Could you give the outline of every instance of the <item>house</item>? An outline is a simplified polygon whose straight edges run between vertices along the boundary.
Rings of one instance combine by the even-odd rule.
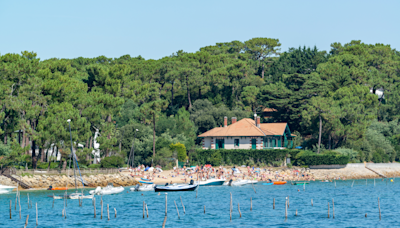
[[[276,149],[293,148],[293,139],[296,135],[292,135],[287,123],[260,123],[260,117],[258,117],[254,120],[247,118],[237,121],[236,117],[232,117],[232,124],[228,126],[227,123],[227,117],[224,117],[224,126],[214,128],[198,136],[198,137],[202,138],[202,148],[205,149]]]

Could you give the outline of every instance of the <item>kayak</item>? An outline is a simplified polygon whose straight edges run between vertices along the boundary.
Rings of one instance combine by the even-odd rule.
[[[286,181],[277,181],[272,183],[274,184],[272,185],[283,185],[287,183]]]
[[[262,183],[262,185],[273,185],[275,183]]]
[[[68,188],[66,187],[56,187],[49,189],[50,190],[68,190]]]
[[[153,182],[139,181],[140,183],[147,184],[153,184]]]
[[[141,179],[141,180],[146,181],[150,181],[150,179],[142,178]]]
[[[309,184],[309,182],[293,182],[292,185],[300,185]]]

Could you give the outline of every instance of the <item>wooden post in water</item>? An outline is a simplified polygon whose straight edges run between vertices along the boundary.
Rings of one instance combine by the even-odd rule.
[[[365,215],[365,218],[367,218],[367,212]]]
[[[287,198],[288,204],[288,208],[290,208],[290,206],[289,195]]]
[[[19,210],[20,220],[21,218],[21,207],[20,200],[20,196],[18,193],[18,198]]]
[[[11,210],[12,200],[10,200],[10,209],[9,207],[10,211],[10,219],[12,219],[12,214]]]
[[[167,193],[165,193],[165,216],[167,216]]]
[[[147,219],[149,217],[147,204],[145,204],[146,209]]]
[[[230,220],[232,220],[232,195],[230,192]]]
[[[335,217],[334,204],[334,199],[332,199],[333,211],[333,220]]]
[[[114,208],[115,214],[115,219],[117,216],[117,212],[116,208]]]
[[[102,198],[100,203],[101,205],[101,220],[103,216],[103,203]]]
[[[109,208],[109,204],[107,204],[107,212],[108,220],[110,220]]]
[[[37,201],[36,204],[36,226],[38,226],[38,214]]]
[[[96,199],[97,198],[93,197],[93,201],[94,211],[94,218],[96,218]]]
[[[273,209],[275,209],[275,198],[273,198]]]
[[[178,219],[180,219],[179,211],[177,207],[176,201],[174,201],[174,205],[175,204],[178,216]]]
[[[17,190],[15,204],[15,211],[17,208],[17,204],[19,192],[18,191],[18,185],[19,185],[17,182]]]
[[[165,216],[163,223],[162,228],[165,228],[165,225],[167,220],[167,216]]]
[[[204,215],[206,212],[206,206],[204,204]]]
[[[330,218],[330,210],[329,201],[328,204],[328,218]]]
[[[62,211],[62,217],[64,217],[64,208]]]
[[[313,206],[313,199],[311,199],[311,206]]]
[[[354,181],[353,179],[353,182],[351,186],[352,187],[353,187],[355,179]]]
[[[143,220],[145,217],[145,201],[143,201]]]
[[[252,199],[251,197],[250,207],[250,211],[252,211]]]
[[[54,196],[54,192],[53,194],[53,199],[52,208],[54,208],[54,200],[55,202]]]
[[[297,208],[296,211],[295,216],[297,216]]]
[[[379,218],[381,221],[381,216],[380,203],[379,197],[378,196],[378,202],[379,214]]]
[[[240,215],[240,219],[241,217],[240,204],[238,202],[238,211]]]
[[[29,215],[28,213],[24,227],[25,228],[26,228],[28,224]]]
[[[285,205],[285,219],[287,219],[287,215],[288,203],[288,199],[286,196]]]
[[[29,193],[27,193],[27,197],[28,205],[28,210],[30,207],[29,204],[30,206],[29,197]]]
[[[183,209],[185,215],[185,207],[182,200],[181,195],[180,197],[181,202]]]

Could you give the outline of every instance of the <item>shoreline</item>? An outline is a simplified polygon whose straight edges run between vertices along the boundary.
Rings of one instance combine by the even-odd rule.
[[[255,179],[259,181],[270,179],[273,181],[299,181],[346,180],[369,179],[386,179],[364,167],[349,167],[337,169],[310,169],[295,167],[291,168],[279,167],[275,167],[255,168],[253,173],[249,173],[246,167],[238,167],[241,173],[234,175],[230,174],[225,177],[228,180],[232,178],[233,180],[242,179]],[[104,187],[109,183],[113,183],[114,186],[134,186],[139,183],[141,177],[151,177],[151,182],[160,185],[175,183],[187,183],[192,179],[197,182],[197,174],[192,173],[184,176],[180,168],[178,176],[178,170],[166,170],[161,173],[154,174],[149,172],[136,172],[124,171],[113,174],[103,174],[83,176],[84,180],[91,184],[84,187],[88,189],[96,188],[97,186]],[[64,175],[46,175],[36,174],[38,175],[20,177],[22,181],[32,187],[29,189],[25,189],[19,186],[19,191],[46,190],[49,186],[58,187],[64,187],[68,186],[69,189],[75,189],[75,181],[73,176],[68,177]],[[391,179],[392,178],[400,177],[400,167],[384,167],[375,169],[375,170]],[[0,176],[0,185],[16,186],[17,184],[4,176]],[[78,189],[82,188],[82,182],[77,179]],[[224,169],[228,174],[231,167],[225,165]],[[139,174],[132,177],[131,174]]]

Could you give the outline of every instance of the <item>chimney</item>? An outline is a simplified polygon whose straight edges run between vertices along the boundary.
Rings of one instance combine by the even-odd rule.
[[[224,127],[227,127],[227,116],[225,116],[224,119]]]
[[[236,117],[232,117],[232,124],[236,123],[237,122],[237,118]]]
[[[260,117],[258,116],[256,120],[256,125],[259,129],[260,127]]]

